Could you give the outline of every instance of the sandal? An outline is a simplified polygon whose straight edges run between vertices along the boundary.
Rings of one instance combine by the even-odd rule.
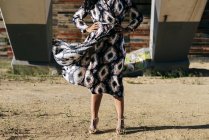
[[[125,127],[124,122],[124,118],[117,120],[121,122],[118,123],[120,123],[118,127],[116,129],[116,133],[117,135],[121,135],[125,134]]]
[[[99,120],[98,116],[97,118],[95,118],[92,120],[93,126],[90,126],[89,129],[89,133],[92,134],[98,133],[97,132],[97,125],[99,121]]]

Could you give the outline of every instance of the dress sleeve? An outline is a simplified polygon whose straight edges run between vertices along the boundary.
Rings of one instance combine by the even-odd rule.
[[[85,11],[85,10],[83,6],[81,6],[78,10],[78,12],[77,10],[73,16],[73,20],[72,18],[73,22],[77,28],[81,30],[82,34],[83,33],[86,31],[84,30],[88,28],[88,27],[86,23],[85,23],[83,19],[89,14]]]
[[[135,4],[130,0],[127,0],[128,8],[128,12],[130,17],[130,21],[128,26],[126,27],[132,30],[133,31],[140,25],[143,20],[143,16],[141,12],[137,9]]]

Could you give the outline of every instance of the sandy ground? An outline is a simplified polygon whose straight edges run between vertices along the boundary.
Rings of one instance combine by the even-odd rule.
[[[126,135],[120,136],[115,136],[116,116],[113,98],[109,95],[105,94],[103,98],[99,115],[100,119],[99,125],[100,133],[96,135],[92,135],[88,134],[88,128],[90,121],[90,92],[84,87],[69,85],[65,80],[60,77],[56,78],[49,78],[45,80],[38,78],[23,80],[0,78],[0,139],[17,140],[34,140],[38,139],[49,140],[112,140],[120,139],[125,140],[209,140],[209,77],[188,77],[172,79],[163,79],[160,77],[150,77],[124,78],[125,90],[125,109],[126,125],[127,131]],[[209,71],[209,63],[192,63],[191,68],[205,69],[205,71]]]

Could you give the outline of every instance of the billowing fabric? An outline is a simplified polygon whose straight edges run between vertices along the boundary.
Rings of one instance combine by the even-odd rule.
[[[54,57],[57,63],[63,66],[62,71],[63,77],[70,83],[87,87],[91,92],[93,94],[98,94],[107,93],[119,97],[124,97],[124,90],[122,78],[122,72],[124,64],[126,53],[124,46],[124,39],[123,35],[115,30],[115,25],[120,24],[124,20],[126,13],[129,13],[131,20],[129,24],[126,28],[133,30],[139,26],[143,19],[142,13],[138,12],[130,0],[99,0],[93,9],[87,12],[82,5],[73,16],[73,21],[76,27],[80,29],[83,33],[87,27],[88,28],[87,24],[82,20],[89,14],[94,22],[99,22],[100,26],[98,30],[89,34],[83,43],[68,43],[61,40],[55,39],[53,42],[53,51]]]

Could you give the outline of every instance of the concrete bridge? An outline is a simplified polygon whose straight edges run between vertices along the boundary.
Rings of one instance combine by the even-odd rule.
[[[150,39],[150,48],[152,56],[152,61],[156,69],[170,70],[180,68],[188,69],[189,65],[188,55],[191,44],[205,8],[207,0],[152,0],[151,16]],[[20,65],[35,66],[50,66],[52,59],[51,55],[52,25],[52,0],[47,0],[0,0],[0,7],[2,11],[7,28],[13,50],[15,56],[12,62],[14,68],[18,69]]]

